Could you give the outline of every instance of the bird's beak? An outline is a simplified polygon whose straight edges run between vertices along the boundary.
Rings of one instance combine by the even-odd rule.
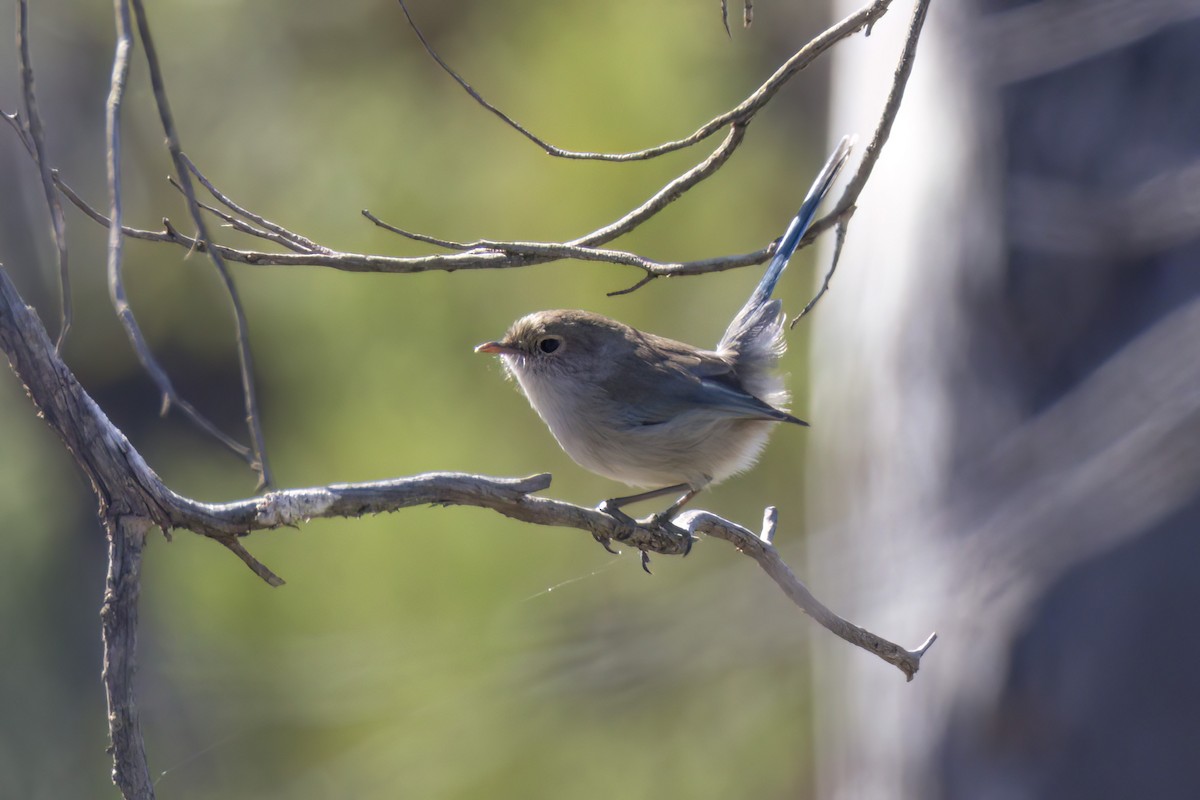
[[[515,348],[502,342],[496,341],[492,341],[481,344],[474,348],[474,352],[503,355],[503,354],[518,355],[519,351]]]

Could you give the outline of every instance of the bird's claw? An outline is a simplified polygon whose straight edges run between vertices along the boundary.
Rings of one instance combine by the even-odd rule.
[[[641,563],[643,570],[649,575],[653,575],[649,567],[650,561],[649,553],[644,550],[641,551]]]
[[[611,538],[603,535],[594,533],[593,535],[595,540],[610,554],[615,555],[620,555],[620,551],[614,550],[611,546]]]

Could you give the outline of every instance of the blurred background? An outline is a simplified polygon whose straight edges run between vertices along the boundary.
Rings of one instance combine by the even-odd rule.
[[[915,681],[818,629],[732,548],[703,540],[686,561],[658,557],[648,578],[631,551],[613,558],[577,531],[529,527],[479,509],[423,509],[252,536],[247,547],[289,583],[271,590],[217,545],[184,532],[148,546],[141,603],[139,706],[158,796],[186,798],[749,797],[1200,797],[1200,771],[1192,761],[1200,693],[1186,680],[1198,651],[1190,612],[1200,601],[1200,306],[1198,193],[1200,2],[971,1],[934,3],[904,109],[852,225],[833,291],[791,335],[786,370],[808,431],[778,430],[756,471],[704,493],[699,506],[755,527],[765,504],[780,507],[782,555],[842,615],[909,647],[936,628],[942,636]],[[401,255],[428,252],[366,223],[361,208],[407,229],[456,240],[572,238],[613,220],[712,150],[707,146],[632,165],[551,160],[477,106],[428,60],[394,3],[346,0],[333,6],[173,0],[149,9],[177,123],[187,154],[232,199],[332,248]],[[513,271],[386,276],[233,265],[251,325],[269,454],[279,487],[378,479],[446,469],[507,476],[553,471],[552,496],[590,505],[621,490],[569,462],[494,360],[470,352],[528,310],[579,306],[694,344],[714,344],[761,270],[655,282],[626,297],[605,297],[640,277],[623,267],[572,262]],[[716,2],[497,3],[412,1],[410,8],[439,52],[490,100],[550,142],[575,149],[621,151],[680,137],[744,98],[795,50],[855,5],[756,3],[754,27],[725,36]],[[111,798],[97,618],[106,563],[94,496],[54,434],[35,416],[16,379],[0,380],[0,798]],[[911,12],[900,2],[875,28],[796,77],[750,127],[746,144],[718,174],[616,246],[667,261],[750,251],[780,234],[835,135],[873,129]],[[214,502],[252,494],[252,472],[177,416],[157,417],[158,400],[111,311],[103,271],[104,231],[68,208],[76,319],[64,356],[87,389],[175,491]],[[149,340],[184,396],[239,436],[241,405],[229,307],[210,263],[163,245],[127,242],[126,290]],[[103,116],[113,36],[110,10],[57,0],[32,4],[32,52],[52,162],[83,196],[104,205]],[[54,248],[35,170],[11,131],[0,131],[0,261],[55,334]],[[157,229],[164,215],[186,230],[142,62],[135,56],[124,113],[126,222]],[[794,314],[810,296],[829,242],[796,257],[779,293]],[[0,33],[0,109],[16,110],[20,91],[11,29]]]

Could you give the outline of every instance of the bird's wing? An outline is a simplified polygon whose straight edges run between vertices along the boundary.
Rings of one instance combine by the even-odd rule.
[[[652,425],[668,422],[681,414],[701,408],[725,413],[732,417],[787,422],[804,423],[786,412],[774,407],[748,392],[743,388],[729,359],[719,353],[699,349],[680,342],[644,333],[632,357],[643,363],[652,363],[659,366],[652,386],[641,385],[623,378],[631,372],[617,369],[604,387],[610,396],[622,398],[627,423],[633,425]]]

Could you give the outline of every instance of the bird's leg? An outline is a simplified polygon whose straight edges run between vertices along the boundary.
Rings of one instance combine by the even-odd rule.
[[[623,506],[642,501],[656,498],[690,488],[688,484],[682,483],[629,496],[609,499],[602,502],[597,508],[602,512],[610,515],[622,522],[637,526],[637,521],[620,510]]]
[[[683,534],[686,538],[682,555],[686,556],[690,553],[694,540],[690,533],[673,524],[672,520],[679,511],[698,494],[700,490],[688,487],[687,491],[665,510],[649,518],[648,524],[654,527],[671,528]]]
[[[605,500],[598,507],[601,511],[617,516],[614,512],[626,505],[675,493],[682,490],[690,490],[689,484],[685,483],[678,484],[633,495]]]

